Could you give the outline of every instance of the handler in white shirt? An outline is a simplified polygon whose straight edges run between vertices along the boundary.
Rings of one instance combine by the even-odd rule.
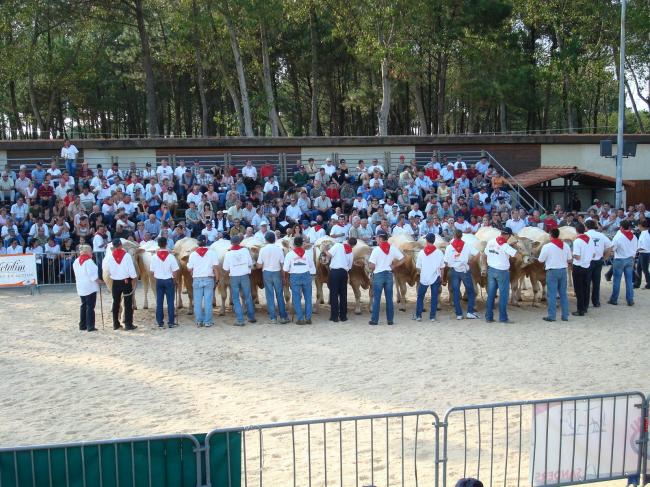
[[[249,249],[239,245],[242,239],[240,235],[233,235],[231,238],[232,247],[226,252],[223,262],[223,267],[224,271],[229,273],[230,279],[231,293],[236,320],[235,326],[244,326],[244,322],[243,311],[240,296],[240,291],[244,297],[247,309],[248,322],[252,323],[256,323],[254,306],[252,298],[250,282],[250,273],[253,266],[253,261]]]
[[[510,258],[516,256],[516,250],[508,243],[508,239],[512,236],[513,232],[511,228],[506,226],[502,231],[500,236],[488,242],[484,251],[485,263],[487,266],[487,294],[486,313],[485,317],[487,322],[494,322],[493,314],[496,295],[498,288],[499,296],[499,321],[502,323],[514,323],[508,318],[507,309],[510,287]]]
[[[192,282],[194,305],[195,320],[198,327],[204,326],[209,327],[213,326],[212,315],[212,304],[215,286],[219,281],[219,260],[217,255],[206,246],[206,237],[202,235],[197,236],[198,248],[190,254],[187,265],[188,269],[192,272]]]
[[[648,228],[648,223],[646,219],[645,221],[639,221],[639,228],[641,231],[638,242],[638,251],[639,265],[640,267],[646,282],[645,289],[650,289],[650,273],[649,269],[650,259],[650,234]]]
[[[76,289],[81,300],[79,329],[91,332],[96,331],[95,322],[95,308],[97,293],[102,282],[99,277],[97,265],[92,261],[92,248],[88,245],[79,245],[79,257],[73,262],[73,270],[75,275]]]
[[[313,277],[316,273],[312,250],[307,251],[303,247],[303,238],[299,236],[294,238],[294,249],[287,254],[284,261],[283,268],[284,272],[288,274],[288,279],[290,286],[295,315],[297,320],[296,324],[300,325],[311,324],[312,312],[312,283]],[[304,307],[301,300],[304,299]]]
[[[605,253],[612,247],[612,242],[606,235],[596,230],[598,224],[593,220],[587,220],[585,223],[586,228],[588,229],[586,233],[594,244],[594,255],[591,261],[589,270],[591,291],[591,302],[594,307],[600,307],[600,286]]]
[[[283,290],[282,268],[285,258],[283,249],[279,246],[275,245],[276,239],[274,232],[267,231],[264,235],[264,241],[268,244],[260,249],[256,266],[258,269],[262,269],[265,294],[270,321],[273,325],[277,323],[277,316],[279,313],[281,325],[289,322],[286,311]],[[276,304],[277,302],[277,313],[276,315]],[[263,224],[265,229],[267,224]]]
[[[416,260],[416,267],[420,272],[420,277],[417,292],[416,310],[413,319],[417,321],[421,321],[421,317],[424,307],[424,300],[428,288],[431,288],[431,300],[429,317],[431,322],[435,322],[438,303],[439,292],[441,281],[441,273],[445,266],[444,259],[444,253],[434,245],[435,241],[435,234],[430,233],[426,235],[426,245],[418,254]]]
[[[476,295],[469,266],[469,259],[474,256],[478,255],[478,250],[471,245],[465,243],[462,239],[463,234],[461,230],[456,229],[454,232],[454,238],[447,247],[445,251],[445,262],[450,269],[450,274],[449,278],[451,282],[454,306],[457,320],[463,320],[463,312],[461,304],[461,294],[460,285],[463,284],[467,293],[468,303],[467,312],[465,316],[468,319],[477,319],[479,315],[475,313],[475,303]]]
[[[614,249],[612,294],[609,300],[609,304],[616,305],[619,297],[621,280],[623,276],[625,280],[626,294],[626,299],[628,306],[634,306],[633,274],[634,258],[638,249],[638,239],[632,232],[629,220],[623,220],[620,225],[620,229],[616,234],[612,240],[612,245]]]
[[[577,304],[577,310],[571,314],[577,316],[583,316],[587,311],[589,302],[591,277],[589,276],[591,263],[595,253],[594,243],[589,236],[585,234],[585,226],[581,223],[577,223],[576,228],[578,234],[576,239],[573,243],[573,249],[572,253],[573,257],[572,275]]]
[[[559,293],[561,309],[561,317],[562,321],[568,321],[569,313],[569,305],[567,287],[567,268],[572,259],[571,249],[568,244],[559,239],[559,228],[554,228],[549,231],[551,237],[550,242],[544,245],[537,260],[545,265],[546,273],[547,297],[547,316],[543,317],[543,321],[552,322],[556,321],[557,298]]]
[[[176,326],[174,309],[175,285],[179,268],[177,260],[167,249],[167,237],[159,237],[157,241],[159,249],[151,258],[150,266],[150,270],[156,280],[156,320],[159,328],[164,328],[163,302],[166,297],[167,301],[168,321],[168,328],[172,328]]]
[[[371,311],[371,318],[368,325],[378,326],[381,298],[382,292],[385,296],[386,306],[387,325],[394,325],[393,286],[393,270],[403,264],[406,259],[403,253],[397,248],[388,243],[388,235],[383,229],[379,228],[376,234],[377,241],[377,245],[371,253],[369,260],[370,266],[373,272],[372,281],[373,297]]]
[[[138,327],[133,325],[133,297],[137,284],[137,275],[131,255],[126,252],[122,247],[121,239],[115,238],[112,243],[112,251],[105,254],[103,266],[107,266],[110,277],[112,281],[112,293],[113,303],[112,307],[113,325],[114,331],[122,328],[119,319],[120,308],[122,299],[124,297],[124,329],[132,330]]]
[[[344,243],[335,243],[329,250],[325,251],[330,260],[329,265],[328,287],[330,292],[330,300],[331,308],[329,320],[333,322],[343,322],[347,321],[347,295],[348,273],[352,267],[353,263],[353,248],[357,243],[357,238],[351,237]]]

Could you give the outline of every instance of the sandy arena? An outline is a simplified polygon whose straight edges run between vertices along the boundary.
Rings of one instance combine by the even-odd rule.
[[[297,419],[430,409],[443,413],[450,405],[630,390],[650,391],[647,344],[649,337],[650,290],[636,290],[636,307],[604,305],[583,318],[549,324],[541,320],[545,310],[531,308],[530,302],[510,311],[514,325],[487,324],[482,320],[456,322],[446,302],[438,315],[440,323],[412,322],[413,290],[407,312],[396,311],[396,326],[387,327],[383,316],[379,327],[367,326],[368,314],[353,316],[348,323],[329,323],[327,306],[322,306],[312,326],[266,325],[264,305],[257,306],[258,323],[236,329],[231,312],[212,329],[197,329],[185,310],[181,311],[179,329],[154,329],[153,309],[135,312],[136,332],[113,332],[109,315],[110,299],[104,290],[105,330],[102,325],[97,303],[99,332],[91,334],[78,331],[78,298],[71,287],[64,290],[46,288],[33,298],[23,290],[3,291],[0,297],[3,314],[3,338],[0,348],[1,399],[0,445],[4,446],[178,432],[204,432],[213,428]],[[606,282],[602,291],[605,302],[611,287]],[[483,299],[479,297],[479,313],[484,309]]]

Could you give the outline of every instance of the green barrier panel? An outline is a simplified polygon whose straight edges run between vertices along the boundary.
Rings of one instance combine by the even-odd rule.
[[[55,486],[86,487],[102,485],[108,487],[127,486],[196,487],[202,479],[197,479],[197,456],[195,451],[196,445],[190,437],[170,437],[111,442],[91,443],[80,445],[54,445],[50,447],[36,447],[32,449],[0,450],[0,487],[46,487]]]
[[[213,434],[210,438],[209,450],[210,454],[209,463],[211,482],[211,487],[240,487],[242,475],[241,470],[241,432],[229,432],[227,433],[219,433]]]

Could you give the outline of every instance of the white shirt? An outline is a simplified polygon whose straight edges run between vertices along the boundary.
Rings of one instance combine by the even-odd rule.
[[[67,147],[62,147],[61,150],[61,158],[64,159],[70,159],[75,160],[79,151],[74,145],[70,144],[70,146],[66,148]]]
[[[330,230],[330,237],[334,238],[338,243],[342,243],[345,239],[347,235],[347,230],[346,226],[341,226],[337,224],[332,226]]]
[[[521,219],[518,220],[511,219],[507,220],[506,225],[508,227],[516,234],[526,226],[525,221]]]
[[[365,210],[369,207],[368,206],[367,200],[363,199],[363,197],[360,201],[359,199],[355,198],[352,205],[354,209],[361,210]]]
[[[188,193],[186,200],[188,205],[193,202],[196,204],[197,208],[198,209],[202,200],[203,195],[200,191],[196,193],[192,192]]]
[[[327,175],[331,177],[336,171],[336,166],[333,164],[325,164],[320,167],[325,170],[325,172]]]
[[[91,258],[86,260],[82,266],[78,258],[73,262],[73,269],[75,276],[77,294],[80,296],[86,296],[99,291],[99,286],[97,282],[98,278],[98,268]]]
[[[257,264],[261,264],[263,271],[277,272],[281,270],[285,259],[284,250],[276,245],[266,245],[260,249],[257,261]]]
[[[406,224],[402,226],[396,225],[395,225],[392,230],[392,235],[398,235],[403,234],[412,236],[413,235],[414,235],[413,229],[408,225]]]
[[[173,169],[169,166],[165,166],[161,165],[156,168],[156,172],[159,182],[160,180],[161,183],[164,178],[170,179],[173,175]]]
[[[105,258],[108,265],[109,273],[112,280],[116,281],[131,278],[136,279],[137,275],[131,255],[127,252],[124,256],[120,264],[116,262],[111,252],[107,252]]]
[[[372,165],[367,168],[367,173],[370,175],[372,175],[376,169],[377,170],[382,174],[385,172],[384,171],[383,167],[379,164],[375,165]]]
[[[502,246],[497,243],[496,239],[492,239],[486,244],[485,253],[487,257],[487,262],[488,266],[498,270],[509,270],[510,266],[510,257],[514,257],[516,254],[516,250],[506,242]]]
[[[283,268],[284,271],[290,274],[303,274],[308,272],[312,275],[316,274],[315,264],[313,258],[313,251],[311,250],[305,250],[304,256],[299,257],[295,250],[290,251],[286,256],[284,261]]]
[[[253,263],[249,249],[243,247],[236,250],[229,249],[225,254],[223,262],[223,270],[229,273],[230,277],[236,277],[250,274]]]
[[[279,185],[277,181],[272,181],[274,182],[267,181],[264,186],[263,191],[264,193],[273,192],[278,192],[279,190]]]
[[[593,260],[598,260],[602,259],[605,251],[606,250],[612,247],[612,243],[610,239],[602,233],[592,229],[587,231],[586,233],[590,238],[594,245],[594,255]]]
[[[428,255],[422,249],[418,254],[416,260],[416,267],[420,272],[420,282],[422,285],[429,286],[435,283],[441,277],[441,270],[445,267],[444,258],[444,254],[440,249],[436,248],[437,249]]]
[[[478,254],[478,250],[466,242],[459,254],[450,243],[445,250],[445,263],[458,272],[467,272],[469,269],[469,258]]]
[[[539,262],[545,263],[545,270],[556,269],[566,269],[571,259],[571,250],[568,244],[563,242],[563,248],[561,249],[553,243],[549,242],[542,247],[540,254],[538,258]]]
[[[169,279],[173,278],[173,273],[179,270],[179,266],[177,260],[171,253],[167,255],[164,261],[155,252],[151,259],[150,270],[156,279]]]
[[[594,256],[595,250],[594,243],[589,236],[589,243],[584,242],[581,238],[576,238],[573,244],[573,265],[576,266],[576,265],[585,268],[589,268],[591,262]]]
[[[209,249],[202,257],[195,251],[190,254],[188,261],[187,266],[192,272],[193,278],[209,277],[213,277],[214,275],[213,267],[218,266],[219,263],[217,255]]]
[[[388,254],[387,254],[378,246],[374,248],[370,255],[369,262],[375,265],[374,273],[377,273],[387,271],[392,271],[391,264],[395,261],[403,259],[404,255],[396,246],[391,245]]]
[[[180,166],[176,167],[173,173],[175,178],[180,181],[185,173],[187,168],[185,167],[187,166]]]
[[[326,232],[324,228],[320,227],[317,231],[315,226],[311,226],[305,233],[308,238],[310,243],[313,244],[320,238],[326,236]]]
[[[287,217],[293,220],[300,220],[300,219],[302,215],[302,211],[298,205],[294,205],[292,204],[287,207],[285,212],[286,216]]]
[[[251,165],[252,166],[245,165],[242,169],[242,175],[247,178],[257,179],[257,171],[255,167]]]
[[[638,241],[636,235],[630,240],[619,230],[616,234],[612,240],[612,245],[614,249],[614,258],[633,258],[635,255],[638,248]]]
[[[106,240],[98,233],[96,233],[93,238],[92,243],[93,248],[93,252],[104,252],[106,248]]]
[[[329,269],[341,269],[347,271],[351,269],[353,262],[353,252],[347,253],[346,254],[344,244],[340,243],[336,243],[330,248],[329,253],[331,255],[331,259]]]
[[[639,252],[642,253],[650,253],[650,232],[647,230],[643,230],[640,235],[639,237],[638,244]]]
[[[205,227],[201,232],[201,234],[205,236],[208,241],[209,242],[213,242],[217,239],[218,235],[219,232],[213,227],[213,228],[209,230]]]

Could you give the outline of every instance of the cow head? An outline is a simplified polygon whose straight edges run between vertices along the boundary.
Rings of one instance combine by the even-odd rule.
[[[535,249],[539,246],[539,242],[534,242],[526,238],[522,237],[516,237],[514,236],[509,239],[508,243],[517,250],[517,252],[521,258],[522,265],[525,267],[532,263],[535,259],[534,260],[534,255]]]
[[[326,240],[317,245],[319,250],[318,261],[321,265],[326,266],[330,265],[331,258],[327,253],[331,248],[335,242],[328,240]]]

